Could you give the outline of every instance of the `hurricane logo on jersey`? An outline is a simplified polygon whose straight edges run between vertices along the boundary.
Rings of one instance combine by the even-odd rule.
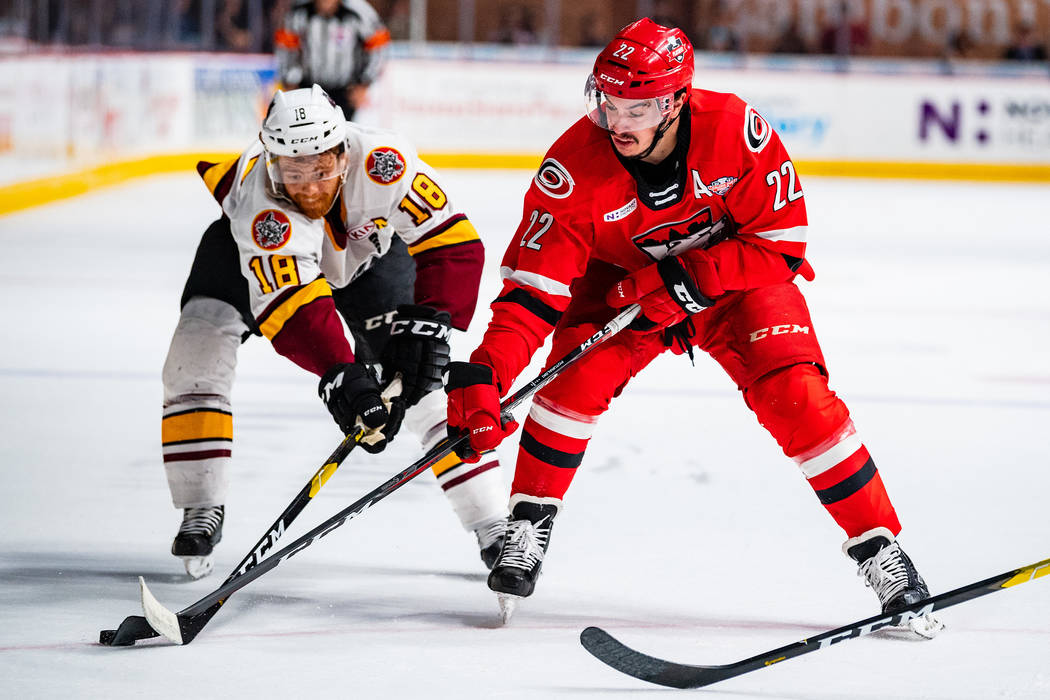
[[[533,181],[540,190],[549,196],[556,199],[564,199],[570,195],[574,187],[574,181],[565,167],[553,158],[547,158],[542,163]]]
[[[389,185],[400,179],[406,170],[405,158],[396,149],[385,147],[373,149],[368,155],[366,162],[366,170],[369,177],[380,185]]]
[[[727,216],[722,216],[718,221],[713,221],[710,208],[704,208],[685,220],[662,224],[632,238],[636,246],[652,260],[659,261],[670,255],[678,255],[687,250],[697,248],[707,248],[727,238],[730,231]]]
[[[748,104],[745,113],[745,124],[744,126],[745,138],[749,150],[755,153],[760,153],[770,140],[772,135],[772,129],[764,119]]]
[[[270,209],[259,213],[254,219],[252,225],[252,237],[257,246],[268,251],[276,250],[284,246],[290,238],[291,230],[291,222],[283,212]]]

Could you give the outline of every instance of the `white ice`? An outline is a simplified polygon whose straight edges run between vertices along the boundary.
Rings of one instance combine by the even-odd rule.
[[[124,650],[98,646],[98,631],[140,612],[136,576],[144,575],[159,599],[177,611],[211,591],[330,452],[340,436],[315,395],[316,379],[279,357],[260,338],[243,345],[234,397],[236,445],[226,528],[212,577],[191,583],[167,548],[180,520],[167,495],[159,448],[160,372],[196,240],[218,210],[195,176],[158,177],[1,218],[0,385],[0,693],[5,697],[227,697],[526,698],[663,697],[667,691],[621,675],[588,656],[576,639],[586,625],[600,625],[641,651],[692,664],[736,661],[876,613],[875,599],[838,548],[845,538],[712,360],[663,356],[635,381],[603,420],[559,517],[541,583],[507,628],[497,628],[498,610],[471,538],[462,530],[428,473],[235,595],[192,645],[179,648],[157,640]],[[936,593],[1050,557],[1050,372],[1047,349],[1050,338],[1050,186],[893,182],[810,178],[804,183],[811,219],[809,252],[818,280],[804,286],[836,388],[848,404],[905,524],[901,540]],[[931,643],[869,636],[710,687],[706,698],[907,699],[1050,698],[1050,577],[945,610],[946,631]],[[528,172],[448,172],[445,183],[480,229],[489,249],[482,310],[458,355],[475,344],[497,288],[496,267],[520,215]],[[354,453],[285,537],[284,544],[401,470],[417,456],[414,446],[400,440],[382,456]],[[501,447],[508,482],[515,446]]]

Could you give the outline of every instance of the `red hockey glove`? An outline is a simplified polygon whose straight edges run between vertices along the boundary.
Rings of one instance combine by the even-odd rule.
[[[504,423],[501,419],[499,393],[495,385],[491,368],[480,363],[452,362],[448,366],[448,377],[446,388],[448,395],[448,432],[450,437],[457,437],[466,433],[469,437],[469,446],[457,450],[458,455],[464,462],[475,463],[480,460],[482,452],[494,449],[501,441],[518,429],[518,423],[511,419]]]
[[[688,316],[699,312],[715,303],[714,298],[726,293],[721,285],[716,267],[710,256],[702,251],[688,251],[680,260],[678,256],[670,256],[656,263],[629,274],[607,293],[606,302],[615,309],[638,303],[642,308],[642,315],[632,325],[633,329],[649,331],[661,329],[679,322]]]

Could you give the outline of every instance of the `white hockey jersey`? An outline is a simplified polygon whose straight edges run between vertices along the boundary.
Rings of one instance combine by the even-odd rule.
[[[401,236],[419,265],[420,255],[429,255],[430,261],[448,264],[428,265],[429,272],[417,276],[417,301],[450,311],[455,326],[465,328],[476,304],[476,282],[472,296],[457,289],[452,280],[461,281],[464,264],[479,274],[483,255],[477,232],[440,186],[433,170],[417,157],[414,148],[401,137],[389,131],[367,128],[350,123],[348,127],[349,166],[347,179],[330,213],[323,219],[308,219],[292,202],[268,189],[262,144],[256,142],[236,158],[218,164],[201,162],[197,169],[228,218],[239,253],[241,272],[248,282],[251,309],[262,333],[296,362],[304,364],[278,346],[277,336],[296,315],[321,297],[331,296],[331,289],[345,287],[389,250],[394,235]],[[471,252],[451,255],[447,249],[467,246]],[[316,336],[308,343],[302,338],[295,346],[317,344]]]

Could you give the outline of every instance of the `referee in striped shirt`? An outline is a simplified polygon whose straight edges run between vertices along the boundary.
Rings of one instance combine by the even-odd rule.
[[[373,7],[364,0],[296,0],[286,15],[282,27],[276,32],[275,39],[279,78],[285,90],[314,84],[320,84],[343,110],[347,119],[353,119],[355,112],[363,103],[368,86],[377,78],[384,58],[384,50],[390,41],[390,34]]]

